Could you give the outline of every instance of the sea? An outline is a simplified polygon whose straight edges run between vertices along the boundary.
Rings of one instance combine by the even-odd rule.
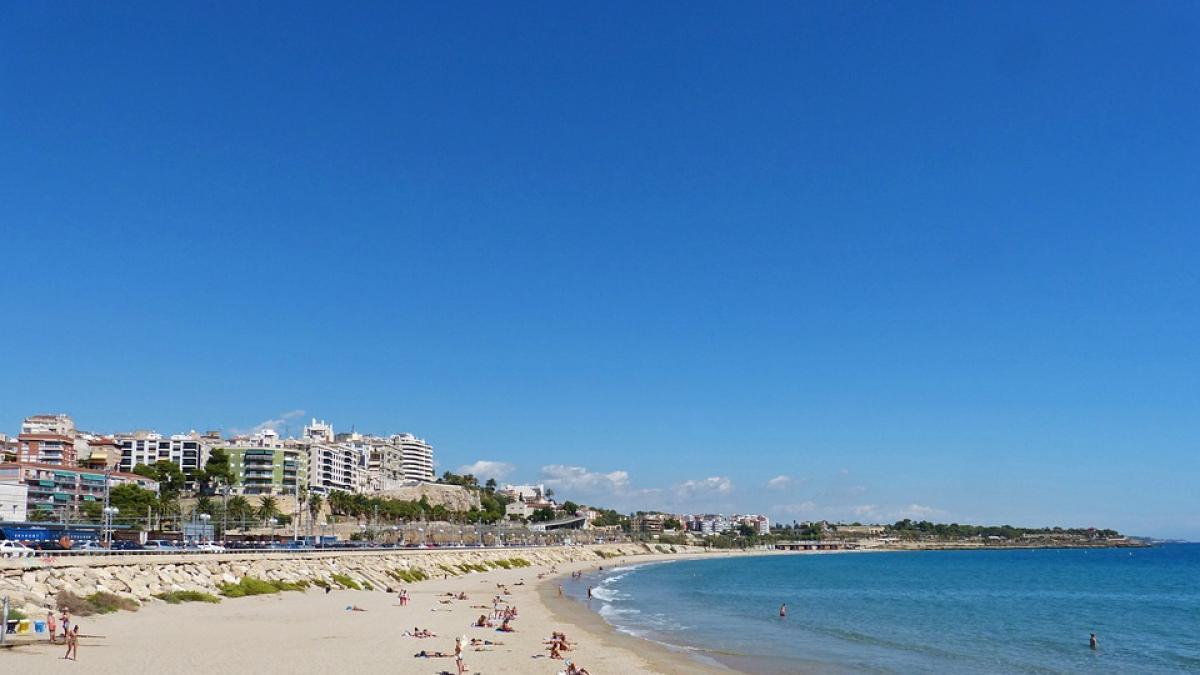
[[[1200,544],[1167,544],[1146,548],[877,552],[794,554],[690,560],[608,568],[568,583],[568,591],[620,631],[679,650],[681,657],[713,662],[747,673],[1200,673]],[[1098,649],[1090,649],[1089,634],[1097,633]],[[787,617],[779,617],[780,605],[787,603]],[[585,600],[590,585],[594,598]]]

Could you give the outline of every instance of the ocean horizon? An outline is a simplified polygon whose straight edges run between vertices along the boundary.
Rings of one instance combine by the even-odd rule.
[[[1148,548],[987,550],[773,555],[617,566],[568,583],[568,592],[597,612],[618,631],[662,644],[696,658],[753,673],[882,673],[949,672],[963,673],[1196,672],[1200,665],[1200,544],[1166,544]],[[1089,634],[1097,633],[1098,649],[1089,648]],[[780,604],[788,604],[787,618],[779,617]]]

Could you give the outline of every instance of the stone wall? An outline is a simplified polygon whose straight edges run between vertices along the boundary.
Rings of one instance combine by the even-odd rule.
[[[83,597],[103,590],[144,603],[159,602],[154,595],[175,590],[196,590],[219,595],[219,584],[234,583],[247,576],[267,580],[297,582],[319,579],[338,587],[332,575],[346,575],[361,585],[365,582],[377,590],[405,585],[393,576],[398,571],[420,570],[430,577],[439,578],[450,574],[443,565],[458,574],[470,574],[457,568],[461,564],[485,565],[489,561],[523,558],[538,567],[577,561],[599,561],[606,557],[655,553],[653,548],[631,543],[585,546],[491,549],[462,549],[373,552],[335,552],[172,555],[155,557],[127,555],[20,559],[5,559],[0,570],[0,597],[9,596],[11,605],[34,617],[43,613],[62,589]]]

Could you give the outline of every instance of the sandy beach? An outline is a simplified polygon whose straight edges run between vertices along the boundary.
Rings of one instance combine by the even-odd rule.
[[[618,633],[579,601],[557,597],[558,583],[570,583],[569,573],[628,564],[673,560],[693,556],[655,554],[597,561],[492,571],[409,584],[410,605],[401,607],[394,592],[345,590],[294,592],[224,600],[219,604],[194,603],[178,605],[153,602],[136,611],[79,618],[81,634],[99,636],[80,639],[79,662],[63,661],[64,646],[28,645],[0,652],[0,663],[6,672],[27,673],[100,672],[192,673],[203,669],[231,672],[315,673],[342,672],[454,673],[454,658],[413,658],[419,651],[453,653],[456,635],[503,644],[468,648],[466,662],[471,673],[559,673],[564,662],[550,659],[544,641],[554,631],[564,631],[575,648],[563,655],[591,673],[695,673],[731,671],[705,664],[656,644]],[[519,609],[514,633],[472,626],[480,614],[488,614],[501,585],[509,589],[502,601]],[[418,638],[402,635],[415,628],[428,629],[438,637]],[[466,593],[467,600],[450,599],[447,594]],[[351,605],[367,611],[349,611]]]

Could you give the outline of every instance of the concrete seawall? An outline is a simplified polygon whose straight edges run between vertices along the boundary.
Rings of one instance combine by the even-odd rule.
[[[153,556],[103,556],[9,559],[0,562],[0,597],[9,596],[11,605],[35,617],[54,604],[55,594],[65,590],[81,596],[104,591],[143,602],[158,602],[154,595],[171,591],[188,590],[218,594],[220,584],[235,583],[247,576],[266,580],[294,582],[320,580],[339,588],[332,575],[341,575],[378,590],[406,585],[396,573],[419,571],[432,578],[477,573],[461,569],[460,564],[497,568],[495,562],[519,558],[542,567],[568,562],[601,561],[609,557],[645,554],[655,551],[638,543],[492,549],[451,549],[315,552],[276,552]],[[677,547],[682,553],[688,547]]]

